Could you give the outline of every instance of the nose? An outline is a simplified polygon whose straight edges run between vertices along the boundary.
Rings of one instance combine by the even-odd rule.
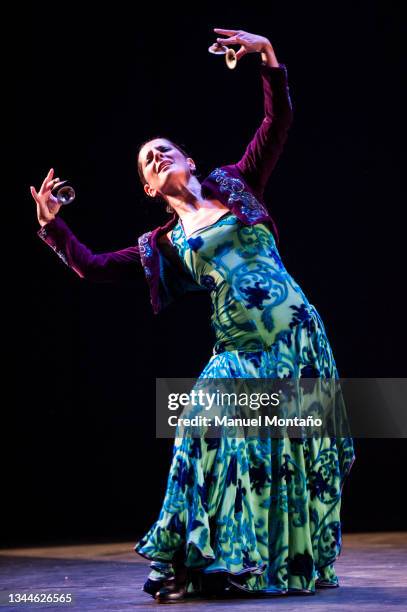
[[[157,173],[158,169],[158,166],[164,158],[165,156],[163,152],[157,149],[154,154],[155,166],[155,170]]]
[[[159,160],[161,161],[163,157],[163,155],[162,151],[158,150],[156,150],[155,153],[155,160]]]

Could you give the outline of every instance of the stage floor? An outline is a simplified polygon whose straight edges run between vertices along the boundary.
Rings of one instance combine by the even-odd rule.
[[[151,610],[160,607],[153,599],[141,591],[148,569],[148,562],[142,559],[132,551],[133,543],[114,543],[110,544],[100,544],[0,550],[0,610],[81,610],[110,611]],[[381,611],[389,609],[407,611],[407,532],[399,533],[385,533],[345,534],[342,554],[335,565],[341,586],[337,589],[317,590],[315,595],[287,596],[270,599],[192,600],[182,604],[171,604],[171,611],[211,611],[226,610],[231,607],[246,612],[274,609],[289,612],[299,611],[344,612]],[[16,605],[6,604],[8,593],[21,593],[31,591],[46,593],[73,593],[74,604],[43,604],[23,603]]]

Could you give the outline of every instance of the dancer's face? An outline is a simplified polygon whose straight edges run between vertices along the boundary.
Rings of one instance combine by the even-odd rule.
[[[170,195],[175,192],[177,188],[188,183],[189,178],[195,169],[195,165],[192,159],[187,157],[168,140],[161,138],[157,138],[146,143],[139,152],[139,162],[146,182],[144,189],[147,195],[154,197],[157,195]]]

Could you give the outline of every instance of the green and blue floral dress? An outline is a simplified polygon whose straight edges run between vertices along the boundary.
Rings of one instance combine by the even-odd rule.
[[[165,498],[158,520],[135,547],[136,552],[152,561],[151,579],[173,576],[173,563],[180,559],[195,576],[221,573],[229,583],[250,592],[285,593],[292,591],[314,592],[317,580],[334,587],[338,582],[333,565],[341,549],[341,531],[340,512],[342,486],[354,460],[352,438],[234,438],[227,436],[217,438],[184,436],[176,438]],[[212,322],[216,335],[215,352],[199,378],[337,378],[338,374],[332,352],[320,316],[282,264],[272,233],[265,224],[245,225],[233,214],[229,212],[211,226],[198,230],[188,240],[179,220],[172,232],[172,242],[192,279],[210,292],[213,307]],[[199,583],[191,577],[188,590],[193,591]]]

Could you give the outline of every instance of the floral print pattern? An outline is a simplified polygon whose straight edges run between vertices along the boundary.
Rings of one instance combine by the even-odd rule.
[[[343,484],[354,460],[352,438],[236,438],[223,436],[212,438],[203,436],[197,439],[186,436],[176,438],[165,498],[158,520],[134,548],[137,552],[153,561],[152,569],[157,577],[157,562],[168,572],[180,557],[190,571],[188,591],[200,590],[202,582],[195,577],[221,573],[228,582],[246,591],[267,593],[314,592],[317,578],[331,585],[337,585],[334,563],[341,550],[340,504]],[[263,223],[247,227],[230,212],[211,226],[198,231],[188,241],[180,223],[172,231],[172,241],[194,280],[210,292],[213,306],[212,322],[216,336],[214,352],[199,379],[224,378],[262,378],[339,377],[321,318],[283,266],[272,233]],[[234,185],[235,193],[239,193],[239,185]]]

